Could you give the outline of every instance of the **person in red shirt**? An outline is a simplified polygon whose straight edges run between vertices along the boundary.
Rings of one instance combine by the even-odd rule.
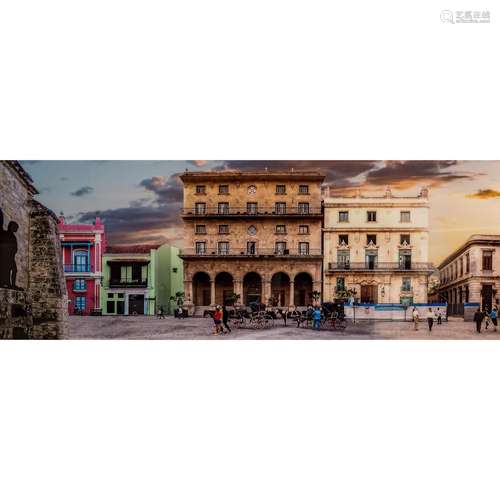
[[[218,335],[221,333],[222,329],[222,311],[220,307],[216,305],[215,311],[213,316],[214,324],[214,330],[213,335]]]

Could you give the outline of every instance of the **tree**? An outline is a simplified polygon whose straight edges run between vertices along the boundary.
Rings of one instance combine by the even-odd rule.
[[[184,300],[185,295],[184,292],[176,292],[175,296],[171,296],[169,300],[175,302],[177,306],[183,306]]]
[[[234,292],[226,298],[227,305],[231,305],[233,306],[238,302],[240,298],[240,294],[234,293]]]

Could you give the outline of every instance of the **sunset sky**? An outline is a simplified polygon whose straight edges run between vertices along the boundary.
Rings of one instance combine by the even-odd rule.
[[[244,170],[275,169],[318,170],[325,174],[327,183],[342,192],[358,188],[373,193],[390,185],[395,194],[417,194],[422,185],[430,188],[431,213],[430,220],[430,261],[436,265],[473,233],[500,234],[500,161],[222,161],[20,161],[33,178],[40,193],[37,198],[58,214],[63,211],[68,221],[93,222],[97,211],[105,223],[110,244],[169,242],[182,247],[182,225],[179,213],[182,202],[182,184],[177,176],[185,170],[236,169]]]

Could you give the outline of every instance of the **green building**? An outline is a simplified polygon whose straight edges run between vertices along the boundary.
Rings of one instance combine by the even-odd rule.
[[[157,267],[156,276],[156,298],[157,310],[161,305],[168,314],[172,314],[175,306],[174,302],[170,300],[170,297],[175,297],[176,293],[184,291],[183,272],[183,262],[179,255],[179,248],[164,244],[157,249],[156,256]]]
[[[154,315],[162,304],[168,313],[173,307],[170,297],[183,290],[183,277],[182,262],[178,255],[179,249],[166,244],[159,247],[153,246],[123,246],[109,247],[103,258],[102,268],[103,272],[102,302],[101,306],[104,315]]]

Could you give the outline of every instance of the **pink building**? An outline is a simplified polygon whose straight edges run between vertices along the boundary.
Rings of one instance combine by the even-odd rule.
[[[102,262],[102,255],[106,249],[104,226],[98,216],[93,224],[66,224],[64,216],[60,216],[58,225],[63,255],[63,262],[68,294],[68,308],[70,314],[100,314],[101,310]]]

